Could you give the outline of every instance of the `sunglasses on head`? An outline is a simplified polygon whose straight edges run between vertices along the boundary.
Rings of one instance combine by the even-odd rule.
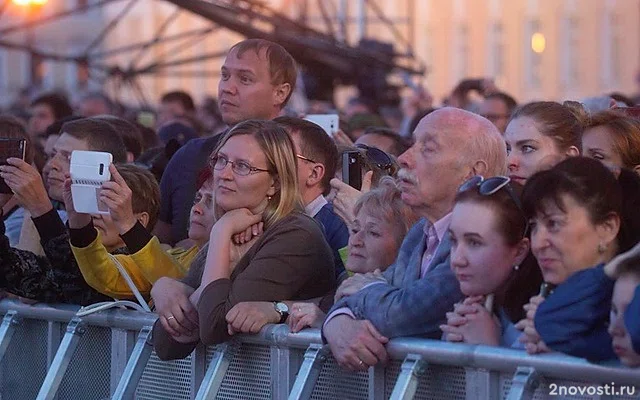
[[[357,144],[356,147],[365,151],[367,159],[378,168],[384,170],[390,170],[393,166],[393,161],[390,155],[380,149],[363,144]]]
[[[471,178],[461,185],[458,192],[463,192],[471,189],[476,188],[481,195],[485,196],[489,196],[496,193],[500,190],[504,188],[507,192],[509,196],[518,208],[525,219],[525,236],[528,229],[528,220],[526,217],[522,203],[509,184],[511,180],[509,177],[503,176],[496,176],[486,179],[480,175],[476,175]]]

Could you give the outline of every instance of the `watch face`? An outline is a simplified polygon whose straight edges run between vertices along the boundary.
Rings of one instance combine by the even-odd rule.
[[[287,313],[289,312],[289,308],[288,307],[285,303],[279,302],[275,304],[275,306],[276,310],[283,313]]]

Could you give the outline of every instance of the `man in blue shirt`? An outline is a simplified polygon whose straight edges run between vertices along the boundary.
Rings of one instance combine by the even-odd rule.
[[[316,124],[302,119],[291,117],[279,117],[273,120],[286,129],[294,142],[298,164],[298,180],[302,198],[307,214],[312,217],[322,225],[324,235],[334,254],[335,269],[338,280],[344,278],[345,269],[338,251],[348,245],[349,232],[345,223],[333,210],[332,205],[328,203],[324,196],[328,195],[331,188],[329,182],[335,175],[338,156],[337,146],[332,138],[328,136],[322,128]]]
[[[281,46],[275,43],[260,39],[249,39],[238,43],[231,48],[222,67],[218,89],[218,103],[223,121],[230,127],[240,122],[251,119],[260,119],[269,120],[275,118],[287,103],[294,89],[297,76],[297,71],[293,57]],[[161,206],[159,219],[154,232],[161,242],[172,244],[187,238],[189,215],[196,191],[196,180],[200,171],[207,166],[207,160],[225,131],[219,135],[191,140],[172,157],[163,175],[160,186],[161,192]]]

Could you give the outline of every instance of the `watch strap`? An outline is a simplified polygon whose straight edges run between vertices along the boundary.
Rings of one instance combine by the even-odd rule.
[[[289,315],[289,312],[280,310],[278,307],[279,302],[275,301],[272,303],[274,304],[274,308],[280,315],[280,319],[278,323],[278,324],[282,324],[285,322]]]

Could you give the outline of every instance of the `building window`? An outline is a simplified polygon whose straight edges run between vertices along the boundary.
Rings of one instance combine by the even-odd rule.
[[[499,22],[494,22],[491,26],[489,34],[489,42],[490,46],[489,51],[489,67],[488,69],[489,75],[495,78],[502,78],[504,73],[504,53],[503,30],[503,25]]]
[[[571,16],[564,19],[564,48],[562,60],[562,80],[565,87],[571,90],[578,88],[580,83],[579,54],[579,22],[577,18],[573,16]]]
[[[468,76],[469,55],[468,38],[468,26],[462,22],[457,28],[456,35],[456,42],[455,51],[453,55],[454,58],[455,72],[457,80],[463,79]]]
[[[546,39],[542,31],[540,21],[536,19],[528,22],[526,29],[526,33],[525,37],[527,41],[525,45],[525,57],[526,79],[527,86],[531,88],[536,89],[541,87],[541,77],[542,55],[546,48]]]
[[[609,15],[610,23],[610,54],[606,57],[610,63],[610,78],[609,82],[614,85],[618,83],[621,72],[621,53],[620,55],[621,47],[621,33],[619,23],[619,18],[616,13],[612,13]]]
[[[433,32],[433,28],[429,25],[425,29],[425,38],[426,36],[425,43],[425,62],[427,66],[433,65],[434,59],[433,39],[434,35]]]

